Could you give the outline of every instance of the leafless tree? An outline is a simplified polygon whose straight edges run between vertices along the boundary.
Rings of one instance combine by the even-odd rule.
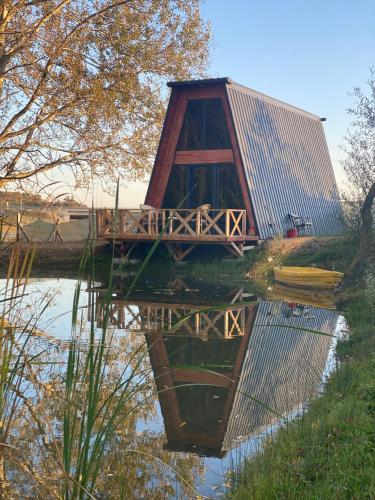
[[[351,286],[362,280],[369,266],[375,262],[373,207],[375,196],[375,71],[371,69],[368,84],[369,91],[367,93],[357,86],[353,93],[355,100],[354,106],[347,111],[353,118],[352,124],[353,128],[346,136],[347,145],[345,149],[347,157],[343,165],[348,178],[361,194],[363,198],[361,210],[361,221],[358,250],[352,264],[347,272],[343,282],[343,286]]]

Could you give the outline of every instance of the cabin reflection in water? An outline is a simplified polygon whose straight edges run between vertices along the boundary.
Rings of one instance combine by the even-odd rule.
[[[297,328],[316,330],[333,335],[336,331],[339,317],[336,311],[312,307],[301,308],[298,315],[294,306],[282,301],[254,301],[244,305],[240,289],[233,296],[233,303],[219,310],[209,310],[206,305],[190,303],[172,303],[173,297],[158,297],[158,302],[139,300],[115,301],[112,317],[117,326],[126,327],[125,318],[137,324],[139,329],[145,334],[157,389],[167,437],[166,448],[175,451],[190,451],[201,455],[221,457],[228,451],[275,422],[275,415],[267,407],[286,416],[300,407],[306,400],[317,395],[332,342],[332,337],[312,333]],[[186,315],[190,315],[185,321],[181,321]],[[171,328],[179,321],[178,327]]]

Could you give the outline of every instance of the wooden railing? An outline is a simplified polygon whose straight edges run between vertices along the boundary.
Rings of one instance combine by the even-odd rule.
[[[246,211],[238,209],[213,209],[209,210],[195,209],[120,209],[116,211],[111,209],[97,209],[96,214],[97,238],[114,238],[119,239],[128,237],[136,239],[151,239],[163,235],[163,239],[185,238],[189,240],[222,239],[246,236]]]
[[[96,299],[96,319],[98,326],[102,326],[105,316],[109,325],[123,329],[140,331],[144,333],[156,331],[162,331],[176,336],[183,335],[206,337],[213,335],[219,338],[231,339],[240,336],[245,334],[246,314],[252,306],[230,307],[216,311],[207,311],[204,306],[196,306],[193,310],[182,305],[160,304],[139,305],[121,300],[111,302],[108,308],[105,300]]]

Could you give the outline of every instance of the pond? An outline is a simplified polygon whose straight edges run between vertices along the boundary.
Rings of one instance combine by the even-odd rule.
[[[61,404],[69,348],[73,337],[83,355],[93,342],[99,342],[103,326],[108,330],[105,342],[107,351],[104,388],[110,394],[112,385],[120,378],[131,379],[132,395],[127,400],[128,406],[106,446],[95,498],[219,498],[224,496],[244,458],[258,452],[264,439],[272,438],[279,425],[290,425],[310,400],[318,395],[326,377],[335,366],[334,347],[344,323],[343,317],[334,309],[321,307],[318,296],[309,301],[303,291],[296,297],[283,298],[282,290],[267,299],[245,292],[241,284],[220,284],[182,277],[155,277],[141,280],[129,293],[130,277],[125,273],[117,273],[110,291],[105,281],[85,281],[80,284],[79,297],[72,322],[72,305],[78,282],[72,279],[34,278],[27,284],[24,295],[14,306],[10,320],[24,333],[31,328],[32,338],[28,347],[30,357],[38,356],[29,384],[23,387],[25,397],[19,404],[16,423],[10,438],[11,447],[22,450],[24,460],[32,464],[27,475],[17,460],[7,460],[5,466],[7,479],[15,498],[35,498],[49,486],[41,478],[48,472],[51,482],[58,482],[61,477],[52,463],[61,440],[64,415]],[[34,430],[29,418],[39,414]],[[0,280],[0,288],[4,290],[6,280]],[[26,404],[29,413],[21,409]]]

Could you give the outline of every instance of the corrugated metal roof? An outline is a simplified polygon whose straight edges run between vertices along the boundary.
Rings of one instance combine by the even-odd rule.
[[[319,117],[255,91],[229,81],[226,86],[238,141],[260,237],[265,239],[279,233],[283,235],[291,226],[288,217],[289,213],[305,217],[310,217],[313,225],[307,234],[316,235],[330,235],[340,233],[343,229],[340,221],[341,209],[337,187],[321,121]]]
[[[339,316],[335,311],[313,307],[309,308],[309,317],[288,317],[289,309],[285,302],[263,301],[259,303],[254,324],[239,381],[223,444],[223,450],[228,450],[240,442],[245,440],[264,427],[273,424],[276,415],[250,398],[255,398],[280,414],[286,415],[317,394],[332,343],[332,338],[288,327],[296,327],[307,328],[331,334],[336,332]],[[276,324],[286,326],[267,326]]]

